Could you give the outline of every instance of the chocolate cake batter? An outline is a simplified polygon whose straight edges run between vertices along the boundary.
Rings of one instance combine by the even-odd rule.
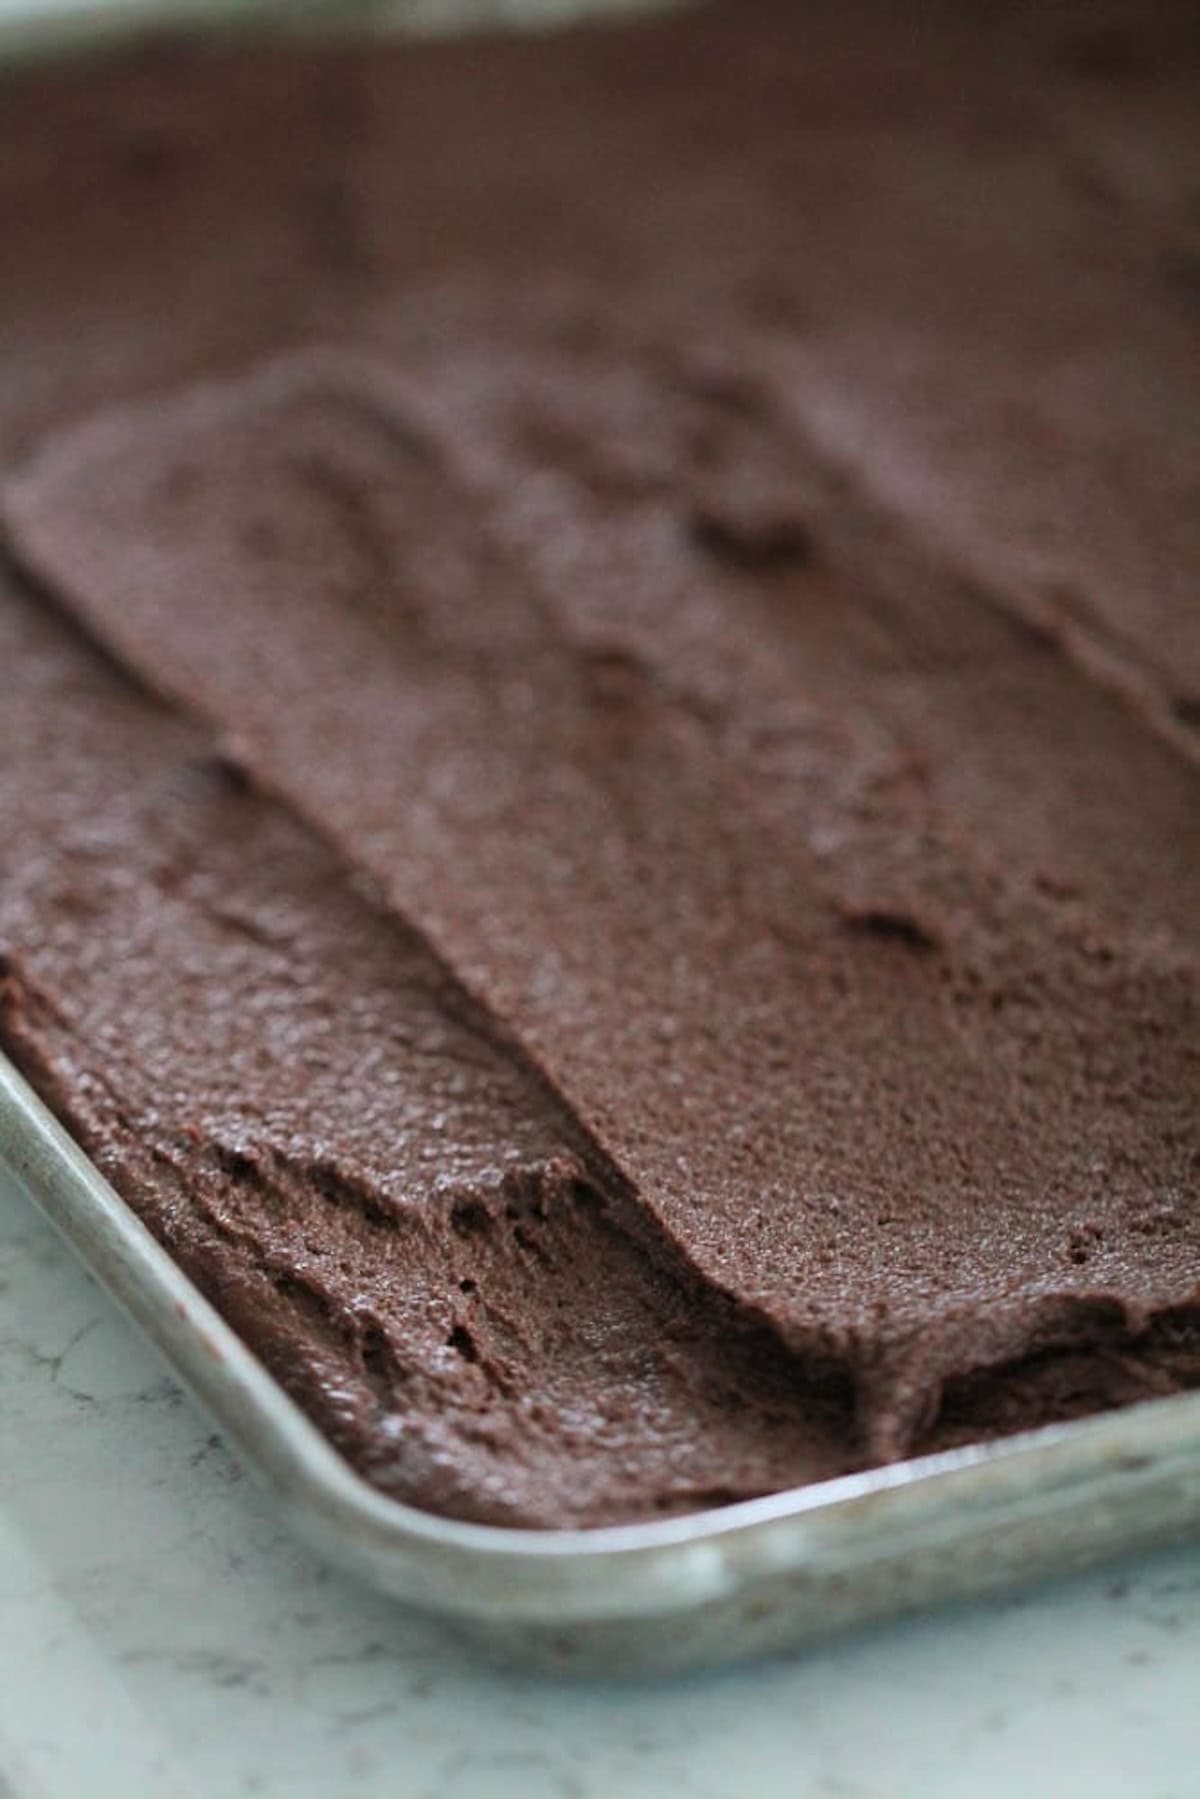
[[[1179,1389],[1200,1380],[1200,637],[1200,450],[1194,219],[1182,175],[1200,81],[1193,8],[1006,10],[1004,28],[945,12],[723,5],[635,26],[417,48],[202,48],[8,80],[0,172],[3,521],[10,571],[0,595],[0,1039],[120,1190],[349,1458],[385,1491],[458,1516],[527,1524],[596,1523],[692,1509]]]

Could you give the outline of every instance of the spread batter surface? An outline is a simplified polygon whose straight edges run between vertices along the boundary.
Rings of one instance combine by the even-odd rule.
[[[0,224],[13,266],[0,291],[2,516],[8,563],[0,593],[0,1040],[128,1200],[355,1465],[388,1492],[449,1514],[521,1524],[590,1524],[694,1509],[1177,1390],[1200,1380],[1200,717],[1197,246],[1185,175],[1200,80],[1190,7],[1009,12],[1003,34],[948,8],[902,30],[888,8],[717,6],[637,25],[459,45],[198,49],[9,79],[0,163]]]

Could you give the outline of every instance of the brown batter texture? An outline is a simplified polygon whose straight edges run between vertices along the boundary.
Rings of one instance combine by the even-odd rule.
[[[0,226],[19,252],[0,299],[5,536],[0,784],[1,1039],[135,1207],[356,1465],[388,1491],[451,1514],[520,1523],[595,1523],[713,1504],[1177,1389],[1200,1379],[1200,763],[1197,750],[1200,409],[1191,217],[1181,175],[1198,68],[1190,7],[1007,13],[1004,32],[949,9],[901,26],[891,10],[719,6],[636,27],[419,48],[206,50],[21,78],[4,121]]]

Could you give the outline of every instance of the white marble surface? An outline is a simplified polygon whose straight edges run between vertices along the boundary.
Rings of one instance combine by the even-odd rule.
[[[0,1178],[0,1799],[218,1799],[240,1794],[292,1799],[792,1799],[1193,1799],[1200,1790],[1200,1551],[1190,1547],[1004,1602],[900,1625],[785,1662],[652,1687],[559,1686],[480,1668],[437,1630],[323,1569],[279,1532],[269,1510],[150,1352],[73,1262],[24,1197]]]

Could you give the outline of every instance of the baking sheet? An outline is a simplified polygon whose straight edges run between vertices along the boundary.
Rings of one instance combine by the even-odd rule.
[[[274,1493],[282,1520],[334,1560],[385,1592],[446,1618],[482,1648],[503,1659],[545,1671],[632,1674],[697,1667],[783,1649],[858,1623],[1088,1565],[1112,1553],[1163,1543],[1200,1527],[1200,1394],[1160,1400],[982,1449],[961,1450],[680,1519],[584,1531],[526,1531],[440,1519],[383,1496],[352,1471],[222,1320],[58,1124],[13,1066],[0,1056],[0,1156],[90,1269],[158,1348],[244,1462]]]
[[[667,10],[690,0],[0,0],[0,62],[114,44],[147,33],[157,35],[208,29],[337,29],[441,35],[482,28],[535,29],[582,18]]]
[[[883,1615],[1002,1588],[1200,1529],[1200,1394],[1163,1400],[983,1449],[962,1450],[690,1517],[586,1532],[527,1532],[443,1520],[388,1499],[356,1475],[241,1343],[68,1137],[13,1067],[0,1056],[0,1157],[199,1400],[247,1466],[274,1491],[281,1517],[330,1557],[397,1598],[444,1616],[482,1647],[508,1661],[559,1671],[641,1673],[703,1665],[777,1650]],[[324,0],[170,0],[0,0],[0,58],[125,36],[146,26],[317,21],[444,29],[630,9],[630,0],[354,0],[339,7]]]

